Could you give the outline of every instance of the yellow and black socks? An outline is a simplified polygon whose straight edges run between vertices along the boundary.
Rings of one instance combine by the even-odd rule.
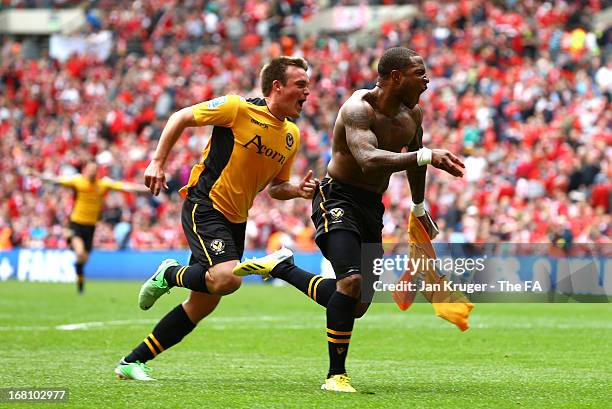
[[[83,293],[84,289],[84,263],[80,263],[78,261],[75,265],[77,277],[77,289],[79,293]]]
[[[160,353],[178,343],[188,334],[194,329],[196,325],[192,323],[181,304],[180,304],[164,316],[158,323],[153,330],[129,355],[124,358],[124,362],[129,363],[138,361],[144,363],[152,359]]]
[[[345,363],[347,355],[354,322],[354,311],[358,300],[336,291],[332,295],[327,306],[327,336],[330,364],[328,378],[333,375],[342,374],[346,373]]]
[[[294,286],[323,307],[326,307],[331,296],[336,290],[336,279],[324,279],[323,277],[307,272],[287,261],[283,261],[274,268],[271,273],[272,276],[283,280]]]
[[[170,287],[182,287],[190,289],[194,291],[209,293],[209,291],[206,284],[205,277],[207,270],[203,265],[197,263],[189,266],[174,266],[170,267],[165,271],[164,276]]]

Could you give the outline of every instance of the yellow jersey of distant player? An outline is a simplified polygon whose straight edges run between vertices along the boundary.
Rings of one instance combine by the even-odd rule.
[[[74,205],[70,216],[70,220],[76,223],[87,225],[95,225],[99,218],[101,211],[105,194],[111,189],[118,190],[123,190],[124,186],[123,182],[115,181],[109,178],[103,178],[97,179],[92,182],[80,174],[72,177],[61,177],[59,183],[63,186],[74,188],[75,194]]]
[[[256,195],[261,191],[273,180],[288,181],[292,164],[300,144],[299,130],[295,124],[287,119],[281,121],[270,112],[263,98],[246,99],[235,95],[228,95],[195,105],[192,109],[197,125],[214,125],[211,138],[204,150],[201,161],[192,168],[188,184],[180,190],[182,196],[195,203],[209,203],[233,223],[241,223],[247,220],[248,212]]]

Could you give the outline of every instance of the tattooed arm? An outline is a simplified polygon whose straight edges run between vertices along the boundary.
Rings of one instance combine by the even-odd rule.
[[[375,114],[370,105],[363,101],[356,99],[348,100],[341,110],[340,114],[345,127],[347,144],[353,156],[360,167],[363,173],[378,172],[391,173],[405,170],[412,171],[418,168],[417,152],[397,153],[378,148],[378,140],[371,127]],[[443,149],[431,149],[431,165],[445,171],[454,176],[459,177],[463,176],[464,165],[453,153]]]
[[[417,152],[403,153],[399,153],[383,150],[378,148],[378,141],[376,136],[371,129],[371,125],[374,120],[375,116],[373,109],[366,102],[355,99],[347,102],[341,109],[340,114],[345,128],[347,144],[353,156],[364,174],[372,172],[381,172],[388,173],[400,171],[417,167]]]

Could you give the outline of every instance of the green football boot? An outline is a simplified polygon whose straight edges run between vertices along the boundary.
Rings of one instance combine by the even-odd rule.
[[[167,259],[161,262],[161,263],[155,272],[142,286],[139,293],[139,305],[142,310],[147,310],[152,307],[156,300],[164,294],[169,292],[170,287],[164,277],[164,273],[169,267],[181,265],[174,259]]]
[[[137,361],[133,363],[127,363],[122,359],[114,371],[119,379],[127,380],[150,381],[156,380],[150,376],[151,369],[143,363]]]

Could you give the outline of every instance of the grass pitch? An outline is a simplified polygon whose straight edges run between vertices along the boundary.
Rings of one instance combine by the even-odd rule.
[[[356,322],[347,365],[357,394],[336,394],[318,390],[328,369],[324,310],[292,287],[246,286],[222,301],[217,311],[178,345],[149,362],[157,382],[118,381],[113,373],[115,363],[148,335],[158,319],[185,297],[185,289],[174,289],[146,313],[137,309],[138,282],[88,282],[86,295],[77,297],[74,285],[8,282],[0,283],[0,388],[37,387],[69,388],[69,402],[60,407],[201,408],[224,407],[330,407],[491,408],[611,408],[612,372],[612,306],[608,304],[477,304],[470,319],[472,328],[464,333],[434,315],[430,304],[416,304],[406,313],[389,304],[373,305],[366,316]],[[40,403],[0,404],[5,407],[40,407]]]

